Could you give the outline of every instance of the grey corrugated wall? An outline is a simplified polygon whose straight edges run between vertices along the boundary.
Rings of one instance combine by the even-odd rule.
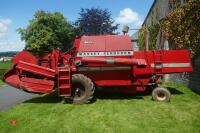
[[[199,92],[200,94],[200,57],[198,57],[195,61],[193,68],[193,72],[191,74],[189,82],[189,87],[195,91]]]

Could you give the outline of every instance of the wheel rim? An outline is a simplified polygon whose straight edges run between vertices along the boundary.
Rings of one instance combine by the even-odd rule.
[[[156,94],[157,99],[160,101],[164,101],[166,98],[166,96],[164,92],[162,91],[158,91]]]
[[[78,83],[74,83],[72,86],[72,95],[74,99],[75,100],[79,100],[84,98],[86,94],[85,92],[85,88],[82,84]]]

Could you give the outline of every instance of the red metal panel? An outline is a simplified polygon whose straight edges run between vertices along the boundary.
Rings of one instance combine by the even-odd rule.
[[[13,73],[12,75],[7,76],[4,80],[6,83],[14,87],[19,88],[21,82],[19,78],[19,75]]]
[[[131,40],[129,36],[127,35],[109,35],[107,36],[106,37],[106,51],[132,51],[133,49],[131,42]]]
[[[187,72],[192,72],[192,66],[189,54],[190,53],[186,50],[171,50],[169,51],[163,51],[163,64],[164,62],[163,67],[163,73],[170,73]]]
[[[115,80],[111,79],[113,80],[103,80],[95,81],[96,84],[100,86],[128,86],[132,85],[131,82],[130,78],[129,80]]]
[[[80,45],[78,51],[81,52],[89,52],[89,51],[93,52],[98,51],[98,52],[115,51],[133,51],[133,50],[130,37],[126,35],[106,35],[102,36],[84,36],[81,38]]]
[[[164,51],[149,51],[135,52],[134,57],[135,58],[142,58],[146,60],[147,64],[147,66],[146,67],[142,67],[134,66],[134,74],[135,76],[140,75],[156,74],[156,62],[157,64],[156,58],[158,57],[155,57],[156,53],[161,52],[160,56],[161,56],[160,62],[159,64],[161,68],[162,72],[162,74],[173,73],[190,72],[192,71],[191,61],[189,56],[189,52],[186,50],[168,50]]]
[[[20,88],[24,89],[31,92],[35,92],[48,93],[52,92],[54,85],[54,81],[42,79],[31,78],[27,78],[23,77],[22,79],[21,77],[21,81]]]
[[[81,39],[79,38],[80,39],[75,39],[74,43],[74,47],[77,48],[81,45],[80,44]]]
[[[52,78],[54,78],[56,73],[55,70],[44,67],[29,63],[21,61],[20,60],[16,67],[18,69],[34,73],[35,74],[37,74]]]
[[[154,73],[154,68],[151,68],[150,65],[153,61],[154,63],[153,52],[151,51],[139,51],[134,53],[134,58],[139,59],[145,59],[147,63],[148,64],[144,67],[137,66],[135,65],[132,73],[133,73],[135,77],[138,77],[138,75],[149,75]]]
[[[98,71],[100,70],[96,71],[80,71],[79,73],[85,74],[87,76],[96,84],[100,86],[118,86],[131,85],[132,81],[131,80],[132,74],[129,72],[132,70],[104,70],[100,71],[102,70]]]
[[[25,50],[24,50],[20,52],[16,55],[14,55],[16,56],[12,58],[13,65],[14,64],[16,64],[20,61],[29,62],[27,63],[37,64],[38,62],[38,61],[32,54]]]
[[[7,71],[3,76],[3,81],[11,85],[12,86],[19,88],[20,84],[20,81],[19,76],[16,71],[14,66],[12,66],[12,67],[7,70]]]
[[[78,51],[81,52],[96,51],[105,51],[105,36],[84,36],[81,38],[80,45]]]

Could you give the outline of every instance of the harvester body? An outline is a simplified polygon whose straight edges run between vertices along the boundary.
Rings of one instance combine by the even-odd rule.
[[[133,93],[136,91],[145,91],[148,87],[152,90],[159,84],[162,82],[164,74],[191,72],[192,68],[189,52],[186,50],[167,50],[145,51],[134,51],[132,46],[130,37],[127,35],[106,35],[102,36],[84,36],[74,41],[74,47],[67,53],[62,53],[57,50],[53,50],[52,53],[48,53],[41,57],[37,58],[25,50],[19,53],[12,59],[13,65],[4,75],[4,81],[13,86],[30,92],[43,93],[51,93],[57,87],[59,95],[65,97],[77,97],[75,93],[80,94],[79,101],[87,94],[87,88],[88,86],[93,88],[90,93],[93,93],[95,86],[118,86],[125,92]],[[77,83],[81,85],[84,89],[78,90],[73,88],[82,88],[77,86]],[[84,75],[86,77],[84,81],[81,81]]]

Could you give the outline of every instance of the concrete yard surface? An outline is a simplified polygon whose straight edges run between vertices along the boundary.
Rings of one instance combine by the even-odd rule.
[[[8,85],[3,85],[5,86],[1,86],[0,89],[0,111],[6,110],[7,109],[19,103],[21,103],[34,97],[38,95],[37,94],[33,94],[25,92],[21,90],[20,90]]]

